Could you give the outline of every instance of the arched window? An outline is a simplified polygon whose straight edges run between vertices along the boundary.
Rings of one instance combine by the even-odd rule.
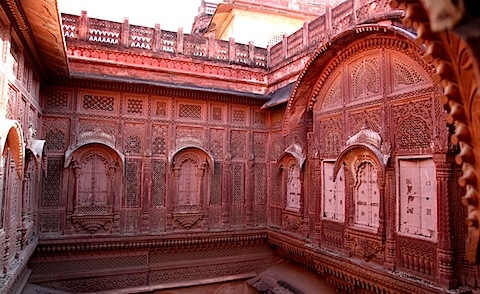
[[[108,197],[109,188],[108,186],[109,182],[108,175],[108,160],[105,155],[100,152],[92,151],[81,158],[81,166],[78,184],[78,203],[79,207],[99,205],[105,205],[109,204]]]
[[[195,205],[199,204],[200,197],[199,192],[199,185],[200,187],[199,178],[199,170],[197,166],[197,162],[190,158],[186,158],[181,164],[179,169],[178,190],[178,205]]]
[[[344,201],[345,195],[345,181],[344,172],[343,168],[340,169],[336,177],[335,182],[333,178],[334,162],[323,161],[323,193],[322,206],[323,218],[336,221],[343,222],[345,218],[345,205]]]
[[[301,187],[300,174],[300,170],[297,164],[295,163],[290,165],[287,176],[286,199],[286,209],[295,211],[299,211],[300,207]]]
[[[355,218],[355,224],[368,227],[377,228],[379,225],[379,215],[380,195],[377,182],[378,178],[377,173],[377,167],[370,162],[364,161],[358,166],[356,174],[356,180],[354,192]]]

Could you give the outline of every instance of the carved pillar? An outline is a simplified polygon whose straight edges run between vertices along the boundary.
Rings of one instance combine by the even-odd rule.
[[[437,198],[438,224],[437,222],[438,234],[438,250],[437,248],[438,260],[439,281],[444,287],[452,288],[456,286],[457,282],[454,275],[454,248],[452,240],[452,209],[449,197],[452,191],[450,191],[449,186],[450,181],[452,181],[452,159],[445,154],[434,154],[433,157],[436,167],[436,173],[437,185],[436,190]]]
[[[379,190],[380,197],[379,198],[379,222],[378,233],[385,236],[385,232],[386,220],[385,221],[386,215],[385,211],[386,209],[386,193],[387,195],[385,188],[385,176],[382,171],[382,168],[379,168],[379,174],[378,178],[377,183]]]
[[[229,215],[231,199],[231,190],[232,192],[231,183],[231,155],[227,154],[223,166],[224,176],[222,180],[223,180],[222,191],[222,205],[223,211],[222,216],[223,222],[223,226],[228,228],[230,226]]]
[[[147,232],[150,230],[149,217],[149,212],[151,192],[152,175],[151,162],[152,162],[151,158],[151,154],[148,152],[144,157],[144,162],[143,171],[144,175],[143,188],[143,197],[141,213],[142,213],[141,220],[142,221],[141,225],[141,229],[143,232]]]
[[[254,194],[254,157],[253,153],[251,153],[247,162],[247,164],[245,174],[245,205],[246,209],[245,213],[245,220],[246,226],[252,226],[252,206]],[[252,142],[253,140],[249,141]]]
[[[323,200],[321,196],[323,191],[322,174],[322,169],[321,160],[316,156],[312,157],[313,174],[312,181],[314,182],[311,184],[316,186],[315,192],[317,192],[311,196],[317,198],[312,202],[315,204],[313,217],[314,219],[314,234],[313,238],[315,243],[317,244],[322,242],[321,231],[321,209]]]
[[[172,174],[173,178],[172,185],[171,184],[172,197],[167,197],[166,202],[167,209],[167,213],[166,230],[173,230],[173,224],[172,213],[176,204],[176,200],[178,196],[178,186],[180,174],[180,167],[173,163],[173,167]]]
[[[385,180],[385,189],[384,189],[386,217],[386,240],[385,267],[391,271],[395,270],[396,248],[395,234],[396,228],[396,206],[394,168],[392,167],[387,167],[386,171]]]

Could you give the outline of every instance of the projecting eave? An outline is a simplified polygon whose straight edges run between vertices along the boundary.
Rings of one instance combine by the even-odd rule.
[[[65,42],[62,30],[61,18],[56,0],[17,0],[20,4],[27,21],[24,25],[19,22],[21,28],[26,38],[31,38],[38,51],[39,60],[36,61],[45,68],[46,74],[50,76],[66,76],[69,72]]]

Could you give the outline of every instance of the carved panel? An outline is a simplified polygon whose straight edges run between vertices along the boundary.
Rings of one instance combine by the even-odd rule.
[[[320,142],[321,146],[320,151],[320,156],[326,158],[333,158],[337,156],[340,152],[344,144],[342,128],[343,130],[343,120],[339,118],[337,119],[333,119],[322,121],[317,124],[317,137],[320,138]]]
[[[152,199],[151,203],[152,207],[163,207],[165,202],[164,203],[165,195],[165,161],[161,160],[153,160],[153,172],[152,195]]]
[[[126,232],[138,232],[140,228],[139,219],[140,219],[139,214],[139,212],[135,210],[128,210],[123,213],[123,230]]]
[[[231,114],[231,119],[232,123],[237,124],[245,124],[247,121],[247,114],[246,109],[233,108]]]
[[[321,110],[335,107],[343,105],[343,101],[341,85],[341,75],[338,75],[330,85],[330,87],[326,92],[322,107],[317,110],[321,111]]]
[[[414,116],[410,116],[400,123],[397,128],[397,148],[406,150],[413,149],[424,148],[428,148],[432,142],[431,135],[428,125],[429,125],[425,120],[420,117]]]
[[[223,156],[224,129],[211,129],[210,132],[210,151],[213,157],[216,158],[222,158]]]
[[[266,207],[266,195],[267,191],[266,172],[267,172],[266,168],[266,164],[262,163],[256,163],[254,169],[254,199],[255,211],[254,220],[256,224],[262,224],[266,223],[266,215],[265,211]]]
[[[243,164],[234,164],[233,167],[232,200],[231,213],[231,225],[242,225],[244,220],[244,212],[245,180],[245,168]]]
[[[393,58],[394,81],[394,88],[402,87],[411,85],[423,82],[424,80],[422,76],[410,65],[399,59]]]
[[[322,227],[322,241],[321,245],[323,246],[324,245],[328,247],[341,248],[343,248],[344,240],[344,226],[338,223],[334,222],[328,222],[324,221]]]
[[[96,142],[100,142],[110,144],[111,146],[115,146],[116,140],[116,123],[111,121],[89,120],[80,120],[79,123],[77,139],[77,145]]]
[[[270,160],[277,160],[285,149],[283,138],[280,132],[276,132],[271,134],[270,142],[269,144],[271,147],[270,156]]]
[[[203,115],[202,114],[202,105],[193,104],[185,103],[179,103],[178,110],[178,117],[181,118],[193,119],[198,120],[202,119]]]
[[[385,244],[382,236],[372,235],[365,233],[357,231],[348,231],[345,235],[346,244],[349,247],[353,254],[362,258],[366,261],[374,260],[379,262],[383,262],[385,253]]]
[[[184,147],[189,147],[193,146],[202,147],[204,146],[204,130],[203,128],[193,127],[184,127],[180,126],[176,128],[176,139],[177,149]]]
[[[164,118],[168,117],[169,112],[168,107],[167,101],[162,100],[158,99],[154,99],[153,101],[152,110],[152,116],[157,117]]]
[[[52,152],[63,152],[68,144],[68,134],[69,124],[68,120],[64,119],[52,118],[44,118],[43,128],[46,142],[46,147],[47,151]]]
[[[144,147],[145,142],[143,141],[145,137],[145,125],[141,124],[134,124],[126,123],[124,127],[124,150],[126,155],[141,155]]]
[[[246,134],[248,134],[244,131],[236,131],[232,130],[231,133],[231,139],[230,143],[231,147],[232,158],[237,159],[242,159],[245,157],[246,149]]]
[[[138,98],[128,97],[126,100],[126,112],[127,114],[140,115],[144,114],[144,100],[140,98]]]
[[[398,243],[398,248],[397,252],[399,261],[399,267],[405,270],[410,271],[417,274],[422,274],[428,277],[435,277],[437,268],[436,259],[436,244],[424,241],[407,238],[399,238]]]
[[[378,57],[373,57],[369,58],[366,58],[358,62],[351,67],[352,79],[352,94],[353,100],[365,99],[368,95],[369,96],[375,95],[380,93],[380,65]]]
[[[138,207],[140,203],[141,179],[141,159],[132,159],[130,158],[125,160],[125,184],[124,199],[123,203],[125,207]]]
[[[152,128],[152,147],[151,151],[153,156],[164,156],[167,154],[168,134],[168,126],[164,125],[153,125]]]
[[[373,109],[356,112],[352,112],[348,113],[348,123],[350,127],[348,129],[347,136],[351,136],[359,132],[366,123],[367,128],[371,129],[378,133],[382,133],[382,128],[381,130],[383,120],[382,117],[382,109],[378,108],[377,109]]]
[[[64,91],[48,91],[46,94],[46,107],[49,108],[67,108],[69,104],[69,93]]]
[[[267,125],[268,113],[265,111],[254,111],[254,125],[257,126],[265,126]]]
[[[115,109],[115,99],[113,96],[107,95],[85,94],[82,97],[82,109],[87,110],[91,110],[109,112],[113,112]]]
[[[224,120],[224,111],[222,106],[220,105],[215,105],[211,107],[211,120],[216,123],[223,122]]]
[[[60,229],[60,217],[58,214],[50,213],[43,213],[41,216],[40,228],[41,232],[47,233],[48,232],[58,232]]]
[[[253,141],[254,147],[254,154],[256,159],[262,159],[266,157],[267,147],[268,134],[266,133],[261,133],[255,132],[253,137],[254,143]]]
[[[5,117],[8,119],[15,119],[16,115],[16,111],[15,107],[17,102],[17,90],[11,86],[9,85],[8,89],[7,98],[7,105]]]
[[[42,207],[57,207],[61,205],[62,194],[63,186],[63,165],[64,161],[63,156],[57,157],[49,156],[46,161],[47,163],[47,172],[43,182],[43,195],[41,203]]]
[[[221,203],[222,193],[222,164],[219,162],[215,162],[214,165],[214,170],[213,174],[211,178],[211,189],[210,204],[213,205],[220,205]]]

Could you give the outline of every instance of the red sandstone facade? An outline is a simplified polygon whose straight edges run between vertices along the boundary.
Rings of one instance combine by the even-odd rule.
[[[275,46],[262,48],[177,32],[113,22],[65,14],[61,20],[35,17],[56,10],[55,1],[45,1],[43,8],[30,1],[11,1],[3,4],[0,17],[2,44],[0,74],[2,92],[0,133],[2,157],[1,179],[0,258],[3,291],[19,291],[27,282],[59,290],[78,292],[107,291],[151,292],[162,289],[251,278],[281,260],[289,260],[319,273],[336,292],[441,292],[477,287],[476,267],[464,261],[475,261],[478,241],[476,214],[476,126],[478,114],[474,102],[478,89],[478,60],[472,46],[452,32],[433,33],[422,3],[391,1],[392,9],[387,1],[344,1]],[[468,206],[468,228],[464,224],[467,212],[460,199],[465,193],[464,202]],[[42,39],[48,32],[55,37]]]

